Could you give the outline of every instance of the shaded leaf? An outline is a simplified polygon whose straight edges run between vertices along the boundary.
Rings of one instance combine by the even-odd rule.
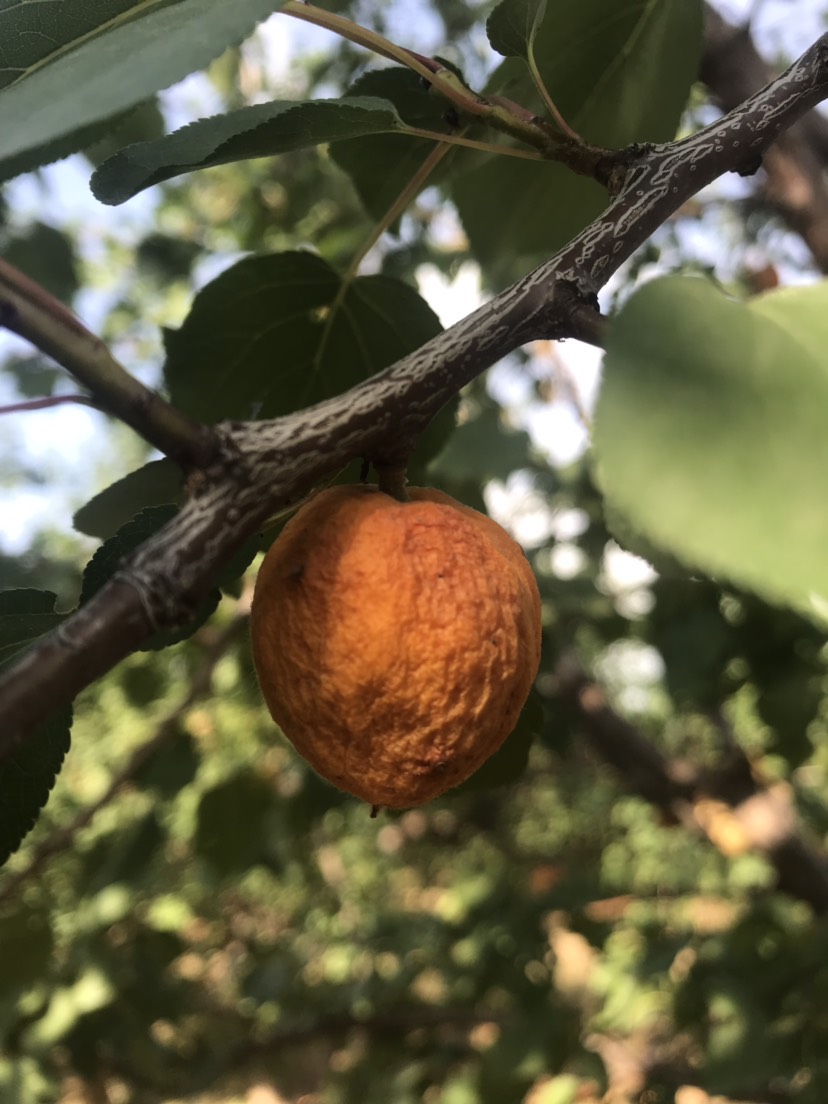
[[[141,241],[136,251],[136,261],[140,270],[164,286],[175,280],[188,278],[195,260],[202,252],[202,246],[196,242],[154,231]]]
[[[119,204],[151,185],[181,174],[221,164],[269,156],[354,136],[405,129],[391,102],[372,97],[345,97],[337,100],[300,102],[278,101],[245,107],[230,113],[200,120],[156,141],[137,143],[122,150],[101,165],[91,179],[92,192],[105,204]]]
[[[237,774],[213,787],[202,796],[198,809],[196,833],[194,843],[197,853],[213,866],[220,875],[229,874],[260,862],[265,854],[265,818],[273,799],[272,789],[259,775],[249,770],[241,770]]]
[[[55,296],[67,303],[71,302],[79,284],[76,258],[73,244],[65,233],[43,222],[34,222],[24,233],[7,241],[0,251],[1,257],[43,286]]]
[[[65,378],[65,372],[39,354],[18,356],[10,356],[4,359],[1,369],[13,377],[15,387],[23,398],[35,398],[51,396],[56,382]]]
[[[55,611],[56,594],[46,591],[24,588],[0,592],[0,663],[5,663],[19,651],[29,646],[40,636],[58,626],[67,614]]]
[[[50,793],[69,747],[72,713],[70,705],[57,710],[31,734],[20,749],[0,763],[0,865],[4,862],[18,847],[35,822]],[[49,592],[29,589],[0,592],[0,664],[5,665],[43,634],[55,628],[66,615],[55,612],[55,595]]]
[[[490,44],[498,52],[506,56],[517,56],[526,58],[532,42],[545,15],[547,0],[502,0],[488,18],[486,28]]]
[[[482,484],[491,479],[505,480],[514,470],[528,466],[531,443],[526,432],[510,430],[503,425],[497,408],[492,406],[485,409],[475,418],[458,426],[452,434],[445,447],[431,462],[430,470],[446,480]]]
[[[152,861],[162,849],[166,840],[166,834],[153,809],[135,821],[121,826],[117,835],[106,836],[97,842],[84,856],[84,892],[91,896],[106,886],[117,883],[135,886]]]
[[[616,149],[634,142],[668,140],[673,138],[697,72],[701,45],[701,7],[697,0],[585,0],[575,5],[568,0],[548,0],[545,17],[533,41],[534,57],[545,86],[566,121],[588,141]],[[576,176],[562,165],[465,154],[457,156],[458,176],[450,188],[472,248],[493,283],[507,282],[524,273],[529,265],[557,250],[601,212],[608,202],[605,191],[589,179]],[[522,58],[507,58],[493,74],[488,90],[506,95],[542,116],[546,112]]]
[[[340,279],[325,261],[309,253],[292,252],[247,258],[226,271],[199,293],[180,330],[167,333],[166,384],[173,404],[200,421],[273,417],[286,414],[337,394],[371,376],[439,332],[439,321],[423,299],[409,285],[383,276],[359,277],[350,285],[332,317],[326,316],[325,309],[335,303]]]
[[[334,142],[331,148],[331,157],[349,175],[365,208],[372,217],[381,219],[418,170],[434,147],[433,140],[386,133]],[[441,133],[451,130],[446,121],[446,101],[429,91],[417,75],[406,69],[392,67],[365,73],[349,90],[349,96],[381,97],[391,102],[398,114],[408,126]],[[443,175],[438,171],[431,175],[428,183],[433,185]]]
[[[147,464],[117,481],[95,496],[75,513],[73,520],[74,527],[81,532],[102,539],[110,538],[139,511],[149,507],[180,503],[183,493],[183,480],[180,467],[172,460],[165,458]]]
[[[119,529],[116,534],[105,541],[89,561],[84,572],[81,595],[81,604],[86,602],[116,573],[124,559],[158,531],[177,514],[179,508],[171,505],[146,508]],[[154,650],[163,648],[190,637],[215,611],[221,596],[219,590],[212,590],[202,602],[194,618],[185,625],[153,634],[140,650]]]
[[[75,0],[70,4],[5,4],[0,10],[0,40],[3,44],[3,67],[0,71],[0,109],[6,122],[0,134],[0,173],[13,160],[132,106],[210,62],[230,44],[240,41],[263,19],[282,6],[275,0],[239,0],[231,5],[222,0],[165,0],[151,4],[136,0]]]
[[[163,797],[173,797],[193,780],[201,763],[201,757],[196,743],[191,735],[184,731],[180,731],[160,746],[152,755],[132,776],[133,783],[139,787],[152,789]]]
[[[32,147],[27,147],[20,153],[0,161],[0,181],[10,179],[16,176],[68,157],[97,143],[105,141],[119,125],[124,116],[125,112],[119,112],[88,125],[78,128]]]
[[[125,146],[140,142],[148,142],[162,138],[166,130],[164,117],[156,96],[143,102],[111,119],[103,136],[85,147],[83,153],[87,160],[96,168]]]
[[[10,988],[31,986],[48,968],[53,945],[53,940],[49,917],[45,911],[37,911],[24,906],[9,915],[0,918],[0,946],[3,950],[3,988],[7,995]]]
[[[611,330],[595,424],[595,448],[600,480],[609,501],[646,537],[688,565],[751,589],[769,601],[788,604],[804,613],[824,619],[828,610],[828,516],[824,504],[824,479],[828,464],[828,375],[823,354],[828,335],[828,284],[780,291],[744,304],[731,301],[703,280],[673,277],[646,284],[622,309]]]
[[[720,592],[707,581],[659,577],[653,585],[652,592],[655,602],[648,619],[649,638],[658,649],[664,661],[666,686],[674,701],[681,707],[714,711],[726,697],[729,686],[725,673],[734,650],[733,632],[721,611]]]

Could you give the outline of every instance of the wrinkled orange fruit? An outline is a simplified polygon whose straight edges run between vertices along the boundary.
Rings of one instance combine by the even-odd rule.
[[[466,779],[501,746],[513,729],[539,668],[541,625],[540,600],[535,577],[520,546],[494,521],[433,489],[409,488],[410,501],[402,502],[371,486],[338,486],[319,493],[297,512],[268,551],[257,579],[252,608],[253,657],[264,697],[275,722],[313,768],[337,787],[379,807],[405,808],[426,802]]]

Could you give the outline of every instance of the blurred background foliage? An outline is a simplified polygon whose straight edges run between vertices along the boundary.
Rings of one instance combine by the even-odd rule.
[[[828,710],[825,637],[804,619],[656,560],[657,572],[616,545],[584,450],[591,397],[574,357],[539,343],[475,382],[417,458],[412,475],[498,517],[526,544],[545,601],[542,675],[519,728],[491,768],[426,808],[378,816],[322,783],[276,734],[257,691],[245,629],[253,570],[226,580],[216,614],[183,643],[135,655],[77,701],[71,751],[41,820],[0,876],[0,1100],[5,1104],[152,1104],[186,1100],[231,1104],[453,1104],[754,1101],[822,1103],[828,1094],[828,858]],[[337,95],[363,75],[371,59],[347,43],[309,37],[275,76],[262,35],[123,120],[120,133],[70,161],[7,184],[0,216],[0,253],[80,311],[144,380],[160,386],[164,331],[180,327],[196,290],[242,256],[308,247],[343,272],[373,227],[337,151],[324,148],[208,170],[155,188],[137,214],[94,221],[90,199],[73,211],[73,190],[110,151],[196,116],[275,96]],[[82,448],[63,435],[58,460],[37,441],[80,425],[37,412],[4,420],[0,470],[11,507],[43,488],[46,504],[0,548],[2,586],[51,588],[63,610],[76,603],[95,534],[109,537],[133,511],[124,486],[72,535],[59,518],[153,457],[127,430],[86,411]],[[740,293],[813,278],[823,266],[759,178],[710,187],[658,232],[605,292],[607,310],[652,272],[700,270]],[[428,188],[369,256],[369,271],[431,285],[433,307],[471,272],[486,288],[514,274],[496,226],[474,225],[474,249],[445,193]],[[430,0],[413,20],[405,5],[362,1],[326,5],[425,53],[439,52],[481,86],[492,66],[480,19],[489,5]],[[4,402],[67,393],[72,386],[49,364],[10,341],[1,347]],[[824,18],[821,4],[768,4],[761,45],[774,62],[793,50],[779,11],[804,13],[802,47]],[[712,79],[696,86],[684,126],[713,118],[721,97]],[[135,501],[157,507],[175,500],[175,482],[156,470]],[[550,438],[557,430],[571,443],[564,455]]]

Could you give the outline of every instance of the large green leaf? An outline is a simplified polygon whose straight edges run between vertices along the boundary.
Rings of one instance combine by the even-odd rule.
[[[633,142],[670,140],[674,135],[697,71],[701,44],[701,4],[695,0],[548,0],[543,21],[532,41],[534,56],[545,86],[565,120],[589,142],[620,149]],[[451,189],[473,249],[495,284],[518,277],[530,264],[560,248],[607,205],[605,190],[558,164],[543,164],[474,155],[457,159],[468,167]],[[540,114],[546,113],[522,58],[510,57],[501,64],[490,82],[491,91],[502,93]],[[518,49],[514,27],[511,34],[499,33],[493,38],[499,48]],[[501,9],[491,16],[496,28]],[[532,8],[524,3],[510,6]]]
[[[422,344],[440,331],[439,321],[423,299],[407,284],[382,276],[359,277],[347,289],[340,303],[335,303],[341,280],[325,261],[310,253],[292,252],[245,258],[200,291],[180,330],[167,333],[166,383],[173,404],[201,421],[276,417],[345,391]]]
[[[30,737],[18,751],[0,763],[0,865],[4,862],[18,847],[35,822],[48,797],[69,747],[72,712],[70,705],[55,711]],[[0,592],[0,665],[5,665],[44,633],[57,627],[65,615],[54,611],[55,595],[49,592],[29,589]]]
[[[608,500],[647,538],[690,566],[751,589],[769,601],[788,604],[813,617],[828,615],[828,511],[824,489],[828,462],[828,283],[776,292],[744,304],[732,301],[701,279],[673,277],[649,283],[630,299],[612,325],[595,423],[595,449],[600,480]]]
[[[0,38],[3,48],[0,76],[0,109],[5,123],[0,133],[0,173],[28,152],[64,140],[66,136],[134,105],[207,64],[228,46],[242,40],[259,22],[281,6],[278,0],[238,0],[231,4],[223,0],[74,0],[70,3],[20,2],[16,0],[1,0],[0,5]]]
[[[406,127],[390,102],[376,97],[345,97],[338,100],[300,102],[279,101],[245,107],[233,112],[200,120],[156,141],[138,143],[127,147],[102,164],[92,178],[92,191],[104,203],[119,204],[151,185],[183,173],[230,162],[274,155],[327,142],[382,132],[404,131]]]

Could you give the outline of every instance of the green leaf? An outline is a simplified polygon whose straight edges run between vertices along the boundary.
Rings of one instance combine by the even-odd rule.
[[[545,85],[565,119],[587,140],[616,149],[638,141],[666,141],[673,138],[698,68],[701,47],[702,15],[699,0],[584,0],[576,5],[569,0],[549,0],[544,19],[533,41],[535,58]],[[506,62],[501,65],[502,80],[511,81],[517,63]],[[529,90],[531,78],[520,67],[520,84]]]
[[[70,705],[57,710],[32,733],[20,750],[0,763],[0,865],[16,850],[35,822],[48,797],[69,747],[72,713]],[[55,628],[66,615],[55,612],[55,595],[49,592],[29,589],[0,592],[0,664],[5,665],[42,635]]]
[[[95,169],[125,146],[141,142],[148,142],[162,138],[166,131],[165,120],[156,95],[130,109],[112,119],[104,134],[100,138],[85,146],[82,153]]]
[[[421,166],[434,146],[433,140],[386,133],[334,142],[331,148],[331,157],[350,177],[367,212],[376,219],[382,218]],[[366,73],[349,89],[349,96],[380,97],[391,102],[399,116],[407,126],[446,134],[451,130],[445,119],[447,104],[441,97],[429,91],[417,75],[406,69],[393,67]],[[429,179],[428,184],[434,184],[442,174],[438,170]]]
[[[58,626],[67,615],[54,610],[56,595],[48,591],[24,588],[12,590],[0,591],[0,663],[5,663],[19,651],[29,646],[40,636]]]
[[[229,45],[241,41],[263,19],[282,6],[275,0],[175,0],[73,0],[68,4],[19,3],[6,0],[0,7],[0,40],[3,44],[3,67],[0,71],[0,110],[6,123],[0,132],[0,173],[9,166],[4,164],[137,104],[195,70],[201,69]]]
[[[232,777],[218,784],[203,795],[198,808],[196,833],[194,842],[196,851],[223,876],[246,868],[262,860],[265,854],[265,819],[273,801],[273,791],[261,776],[250,770],[243,769]]]
[[[9,356],[4,359],[1,370],[11,376],[15,387],[23,398],[38,398],[52,395],[56,382],[65,380],[65,373],[59,368],[38,353],[30,355]]]
[[[132,781],[136,786],[154,790],[162,797],[171,798],[185,788],[194,778],[201,763],[201,757],[198,746],[192,736],[185,731],[180,730],[158,747],[151,756],[132,776]]]
[[[498,410],[493,406],[485,409],[475,418],[457,427],[445,447],[431,463],[430,470],[443,479],[459,482],[470,482],[478,485],[493,479],[506,479],[514,470],[528,466],[531,443],[527,433],[510,430],[503,425]]]
[[[153,232],[141,241],[136,251],[136,263],[140,272],[150,278],[161,288],[165,288],[172,282],[189,278],[194,263],[204,248],[197,242],[158,232]]]
[[[70,303],[79,285],[75,251],[72,243],[66,234],[43,222],[35,222],[23,233],[5,243],[0,254],[8,263],[12,264],[64,302]]]
[[[701,44],[701,4],[694,0],[549,0],[544,19],[531,45],[543,83],[566,121],[588,141],[618,149],[636,141],[667,141],[674,136],[698,69]],[[474,252],[493,284],[510,281],[563,245],[607,205],[607,193],[591,180],[576,176],[563,165],[463,154],[456,163],[465,167],[450,190]],[[489,91],[501,93],[544,116],[545,110],[523,59],[508,58],[491,77]]]
[[[101,838],[84,855],[84,892],[91,897],[108,885],[123,883],[134,887],[140,880],[142,875],[162,850],[167,838],[155,811],[151,809],[134,822],[121,824],[117,833]]]
[[[171,505],[151,507],[143,510],[135,517],[120,528],[115,535],[104,542],[86,566],[83,577],[81,596],[81,605],[86,602],[116,573],[124,559],[158,531],[177,514],[179,508]],[[141,650],[152,650],[161,649],[185,639],[192,635],[215,611],[221,596],[219,590],[213,590],[202,602],[192,620],[185,625],[156,633],[142,646]]]
[[[147,507],[181,503],[183,493],[183,479],[180,467],[172,460],[165,458],[147,464],[117,481],[95,496],[75,513],[73,520],[74,527],[80,532],[103,539],[111,537],[137,513]]]
[[[770,602],[788,604],[811,617],[825,618],[828,613],[828,514],[825,509],[825,473],[828,468],[828,382],[824,350],[828,341],[828,283],[777,292],[744,304],[733,302],[701,279],[672,277],[648,283],[629,300],[612,326],[595,423],[595,447],[599,477],[608,500],[646,537],[691,567],[751,589]]]
[[[503,0],[492,12],[487,21],[486,29],[491,46],[498,52],[506,56],[517,56],[526,59],[538,29],[545,16],[547,0]]]
[[[101,165],[91,180],[92,191],[102,202],[115,205],[123,202],[149,186],[178,175],[216,165],[275,155],[344,138],[405,129],[391,102],[374,97],[346,97],[336,100],[302,102],[278,101],[255,105],[195,122],[157,141],[137,143],[122,150]]]
[[[3,987],[7,996],[10,989],[17,987],[32,987],[48,970],[53,944],[49,915],[45,912],[22,906],[12,913],[0,918],[0,945],[3,949]]]
[[[246,258],[226,271],[199,293],[180,330],[167,333],[166,384],[173,404],[200,421],[278,417],[347,390],[414,349],[440,331],[439,321],[423,299],[407,284],[382,276],[359,277],[350,284],[332,317],[325,312],[335,301],[341,281],[326,262],[310,253],[292,252]]]

